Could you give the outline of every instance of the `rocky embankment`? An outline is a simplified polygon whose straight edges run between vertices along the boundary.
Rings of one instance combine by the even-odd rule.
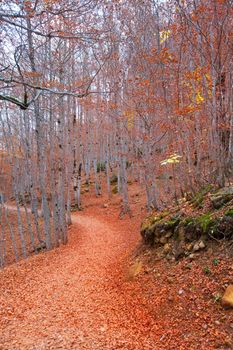
[[[213,192],[208,188],[204,189],[188,200],[183,201],[180,205],[168,211],[164,211],[160,213],[154,213],[145,219],[141,226],[141,235],[145,244],[152,246],[161,250],[162,255],[168,259],[178,260],[178,259],[186,256],[192,259],[195,255],[195,253],[205,249],[208,247],[209,242],[230,242],[233,238],[233,186],[229,186]]]

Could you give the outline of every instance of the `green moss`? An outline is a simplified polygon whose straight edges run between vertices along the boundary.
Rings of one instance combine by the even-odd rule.
[[[213,185],[209,185],[203,188],[198,192],[194,195],[190,201],[190,203],[194,206],[192,207],[198,208],[202,208],[203,206],[203,202],[206,194],[211,190],[212,186]]]
[[[155,223],[160,221],[162,219],[158,216],[149,216],[151,217],[147,217],[142,223],[141,227],[141,231],[145,231],[155,224]]]
[[[166,211],[162,212],[159,216],[159,218],[160,220],[168,216],[170,213],[169,211]]]
[[[233,216],[233,208],[231,208],[227,210],[224,214],[224,216]]]
[[[143,221],[142,226],[146,226],[146,228],[148,228],[153,225],[157,222],[159,222],[163,220],[164,218],[170,214],[168,211],[165,211],[161,213],[158,216],[152,215],[148,217]]]
[[[193,222],[195,222],[193,217],[186,217],[182,222],[183,225],[185,226],[189,226],[193,224],[195,223]]]
[[[141,232],[145,232],[151,225],[151,224],[147,219],[143,221],[141,225]]]
[[[161,225],[165,230],[174,228],[179,224],[180,220],[181,219],[177,216],[174,217],[166,221],[166,217],[171,214],[167,211],[165,211],[156,216],[152,215],[146,218],[143,222],[141,226],[141,232],[145,232],[147,230],[152,229],[152,230],[156,228],[157,225]]]
[[[195,219],[196,222],[201,228],[204,234],[205,233],[206,233],[208,229],[213,222],[213,219],[212,219],[210,214],[205,214]]]
[[[179,217],[175,217],[170,220],[165,222],[164,224],[165,224],[167,228],[171,229],[176,227],[180,223],[180,219]]]

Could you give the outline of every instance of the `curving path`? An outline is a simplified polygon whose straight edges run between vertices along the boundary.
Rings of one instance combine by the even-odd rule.
[[[53,251],[31,257],[27,260],[11,266],[0,272],[0,350],[39,350],[58,349],[67,350],[71,349],[78,350],[86,349],[90,350],[125,349],[129,350],[156,349],[156,342],[150,334],[155,334],[156,327],[138,295],[135,281],[129,282],[124,278],[124,266],[127,254],[131,251],[138,239],[135,226],[130,227],[123,222],[109,222],[101,216],[91,216],[83,214],[73,217],[73,223],[70,233],[70,239],[69,244]]]

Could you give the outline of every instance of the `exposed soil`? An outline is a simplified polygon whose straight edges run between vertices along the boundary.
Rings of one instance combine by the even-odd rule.
[[[233,280],[232,258],[228,257],[221,251],[197,258],[191,265],[185,260],[175,263],[155,259],[152,251],[143,250],[140,246],[140,224],[145,212],[140,200],[135,197],[133,208],[134,218],[118,219],[120,201],[117,196],[108,202],[106,198],[92,198],[87,203],[84,211],[73,214],[73,224],[69,232],[70,236],[68,244],[52,251],[33,256],[10,266],[0,272],[0,350],[45,350],[49,349],[78,350],[130,349],[135,350],[186,349],[233,349],[233,315],[232,310],[223,309],[218,299],[226,284]],[[213,264],[213,258],[218,259],[218,264]]]

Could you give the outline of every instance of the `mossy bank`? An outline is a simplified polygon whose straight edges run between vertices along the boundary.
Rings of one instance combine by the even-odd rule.
[[[163,254],[167,257],[171,257],[178,259],[184,256],[192,256],[196,252],[204,249],[208,246],[209,242],[228,242],[233,240],[233,186],[229,186],[216,191],[210,188],[204,189],[188,200],[184,200],[182,204],[160,213],[153,213],[142,222],[141,229],[141,234],[144,244],[155,247],[162,247]]]

